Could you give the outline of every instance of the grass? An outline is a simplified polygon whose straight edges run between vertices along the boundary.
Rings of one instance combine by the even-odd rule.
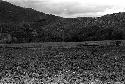
[[[123,46],[115,47],[117,46],[81,46],[81,43],[73,43],[69,46],[67,42],[67,44],[61,43],[54,43],[52,46],[52,43],[45,43],[45,45],[43,44],[34,44],[30,44],[30,48],[27,43],[26,45],[28,46],[22,45],[24,44],[14,46],[16,45],[15,44],[11,45],[3,45],[6,47],[1,47],[0,50],[0,84],[28,84],[87,84],[87,82],[91,83],[92,84],[98,84],[110,82],[114,83],[118,82],[121,84],[125,81],[125,76],[124,78],[125,72],[125,55],[124,51],[125,47]]]
[[[94,84],[100,84],[104,83],[102,84],[106,83],[104,84],[108,83],[109,84],[109,82],[115,84],[119,84],[117,83],[122,84],[123,84],[123,80],[122,82],[118,81],[114,81],[116,82],[110,80],[104,81],[102,81],[98,78],[94,78],[94,75],[93,74],[85,73],[84,71],[84,74],[77,74],[74,72],[60,72],[62,71],[58,72],[58,74],[51,76],[47,75],[49,74],[44,74],[46,73],[39,75],[41,74],[35,73],[27,74],[27,73],[24,75],[16,75],[8,73],[6,73],[6,76],[2,77],[1,81],[0,82],[4,84],[6,83],[11,84],[9,83],[14,84],[89,84],[87,83]]]

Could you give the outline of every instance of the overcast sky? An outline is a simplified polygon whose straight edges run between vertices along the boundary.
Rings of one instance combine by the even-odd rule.
[[[122,12],[124,12],[125,10],[125,0],[5,0],[3,1],[8,1],[13,3],[19,6],[21,6],[35,9],[36,10],[46,13],[57,15],[65,17],[85,17],[92,16],[96,17],[94,16],[99,16],[107,14]]]

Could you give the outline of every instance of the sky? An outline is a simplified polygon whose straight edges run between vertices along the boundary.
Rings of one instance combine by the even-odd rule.
[[[48,14],[52,14],[63,17],[67,18],[82,17],[97,17],[108,14],[116,13],[121,12],[125,12],[125,6],[124,4],[125,0],[4,0],[2,1],[7,1],[17,5],[20,6],[28,8],[32,8],[38,11],[43,12]]]

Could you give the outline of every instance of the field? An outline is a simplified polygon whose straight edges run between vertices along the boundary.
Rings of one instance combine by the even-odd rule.
[[[0,47],[0,84],[51,84],[89,84],[87,83],[96,84],[113,84],[115,83],[120,84],[124,84],[125,80],[125,46],[106,45],[102,45],[99,41],[96,45],[96,42],[91,43],[87,44],[85,42],[81,43],[79,42],[75,43],[71,42],[67,43],[62,42],[62,43],[57,42],[55,43],[51,43],[47,42],[49,43],[40,43],[34,44],[36,43],[28,44],[1,44]]]

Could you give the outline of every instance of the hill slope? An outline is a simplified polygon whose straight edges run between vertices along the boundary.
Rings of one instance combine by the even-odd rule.
[[[10,3],[5,1],[1,1],[0,4],[0,23],[10,23],[15,22],[13,23],[27,22],[31,22],[36,21],[42,19],[46,19],[49,15],[46,14],[32,9],[30,8],[24,8],[17,6],[14,5]]]
[[[11,42],[18,43],[23,43],[28,42],[26,43],[33,42],[63,42],[61,41],[70,42],[79,42],[89,40],[95,41],[104,40],[125,40],[125,13],[123,12],[111,14],[108,14],[101,17],[97,17],[95,18],[91,17],[87,17],[69,18],[64,18],[53,15],[46,14],[32,9],[30,8],[23,8],[4,1],[0,2],[0,35],[1,39],[0,42],[6,42],[13,43]],[[4,39],[5,37],[6,39],[6,40]]]

